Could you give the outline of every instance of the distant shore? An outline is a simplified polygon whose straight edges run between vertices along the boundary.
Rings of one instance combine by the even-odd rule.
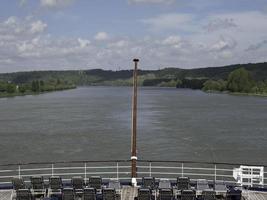
[[[60,89],[48,91],[39,92],[35,92],[29,91],[22,93],[18,92],[12,93],[6,93],[8,92],[1,93],[0,91],[0,98],[8,98],[20,96],[34,95],[38,95],[48,93],[59,91],[61,91],[75,89],[78,87],[74,86],[73,87],[69,87],[62,89],[62,88]]]
[[[68,90],[75,89],[77,88],[77,86],[73,86],[71,87],[62,88],[58,89],[49,91],[37,92],[28,91],[23,93],[18,92],[12,93],[6,93],[8,92],[2,93],[0,91],[0,98],[7,98],[19,96],[36,95],[48,93],[52,92]],[[225,94],[239,96],[252,96],[263,97],[267,97],[267,93],[263,94],[253,93],[244,93],[225,91],[220,91],[210,90],[206,91],[200,90],[206,93],[219,94]],[[174,88],[176,87],[169,87],[153,86],[156,88]],[[89,85],[88,86],[88,87],[92,87],[103,86],[101,85]],[[177,89],[189,89],[191,88],[175,88]],[[109,87],[119,87],[117,86],[110,86],[109,84]],[[118,86],[121,87],[130,87],[128,86]],[[140,86],[143,87],[150,87],[148,86]],[[105,85],[103,85],[105,87],[107,86]]]
[[[221,91],[212,91],[214,90],[204,91],[202,90],[203,92],[208,93],[213,93],[222,94],[226,94],[238,96],[252,96],[263,97],[267,97],[267,93],[263,94],[255,93],[243,93],[237,92]]]

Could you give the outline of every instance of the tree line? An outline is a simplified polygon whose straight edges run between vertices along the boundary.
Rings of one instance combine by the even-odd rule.
[[[71,89],[76,87],[74,84],[70,83],[67,81],[63,81],[59,79],[55,80],[51,80],[47,81],[39,80],[33,80],[33,81],[29,83],[17,84],[14,83],[9,81],[5,82],[6,81],[0,81],[0,94],[17,94],[34,93],[38,93],[52,91],[58,90]]]
[[[235,93],[242,93],[263,94],[267,94],[267,79],[258,81],[254,80],[250,72],[244,68],[240,68],[231,72],[228,76],[227,80],[221,80],[223,79],[217,80],[207,80],[204,84],[203,88],[201,88],[205,91],[227,91]]]

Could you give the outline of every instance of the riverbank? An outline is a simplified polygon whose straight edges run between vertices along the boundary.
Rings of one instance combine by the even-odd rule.
[[[60,88],[56,89],[47,91],[39,92],[27,91],[23,93],[19,92],[11,93],[3,92],[1,93],[0,91],[0,98],[7,98],[19,96],[35,95],[36,95],[48,93],[59,91],[68,90],[75,89],[78,87],[76,86],[68,86],[70,87]]]
[[[222,91],[218,91],[210,90],[206,91],[202,90],[203,92],[210,93],[225,94],[231,95],[242,96],[252,96],[263,97],[267,97],[267,93],[260,94],[258,93],[242,93],[238,92]]]

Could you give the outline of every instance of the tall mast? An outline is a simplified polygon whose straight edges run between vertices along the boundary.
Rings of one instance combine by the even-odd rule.
[[[131,159],[132,165],[131,172],[132,180],[132,184],[135,185],[137,184],[136,180],[137,176],[137,166],[136,168],[137,158],[136,141],[137,123],[137,67],[139,60],[140,59],[133,59],[134,64],[133,79],[133,87],[132,106],[132,134],[131,143],[132,141],[131,148]]]

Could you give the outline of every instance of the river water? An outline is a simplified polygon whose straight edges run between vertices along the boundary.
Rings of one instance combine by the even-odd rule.
[[[130,158],[131,118],[131,99],[132,89],[128,87],[81,87],[77,89],[38,95],[0,99],[0,164],[24,162],[58,161],[128,159]],[[217,162],[256,163],[267,163],[267,98],[246,96],[236,96],[224,94],[208,94],[201,91],[169,88],[140,88],[138,100],[138,158],[154,160],[187,160]]]

